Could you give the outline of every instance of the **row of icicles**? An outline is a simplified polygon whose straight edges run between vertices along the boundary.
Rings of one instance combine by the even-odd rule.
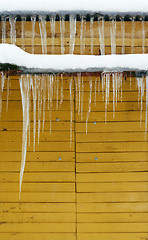
[[[47,24],[50,24],[52,48],[51,53],[55,55],[55,40],[56,34],[55,29],[56,17],[51,15],[49,23],[46,20],[46,16],[39,16],[39,24],[42,52],[43,54],[47,54]],[[2,43],[7,43],[7,34],[10,35],[11,44],[16,44],[16,22],[17,16],[2,16],[1,19],[2,39]],[[105,36],[104,25],[105,21],[103,17],[98,17],[98,43],[100,46],[100,53],[98,50],[98,54],[105,55]],[[70,35],[69,50],[69,54],[73,54],[75,46],[75,38],[76,34],[77,26],[76,16],[70,15],[69,19],[70,25]],[[86,26],[86,19],[82,15],[81,19],[80,34],[80,54],[85,54]],[[111,54],[116,54],[116,20],[111,18],[110,23],[110,28],[111,50]],[[61,50],[61,54],[65,54],[65,45],[64,41],[65,37],[65,17],[61,15],[60,20],[60,28]],[[25,49],[25,26],[26,18],[24,15],[21,19],[21,46],[24,51]],[[32,43],[32,53],[34,53],[34,42],[36,34],[36,16],[31,16],[32,32],[32,37],[31,35]],[[121,31],[122,39],[121,41],[122,49],[121,51],[123,55],[125,52],[125,23],[124,18],[121,18]],[[94,22],[94,17],[90,17],[90,25],[91,47],[91,54],[94,55],[94,30],[93,26]],[[135,19],[133,16],[132,20],[131,43],[131,53],[134,53],[134,49],[135,27]],[[142,46],[142,53],[145,53],[145,23],[143,18],[141,24]],[[10,33],[7,32],[6,23],[9,18],[10,28]]]
[[[30,122],[33,120],[33,149],[35,152],[36,134],[37,131],[38,144],[40,137],[40,130],[44,131],[45,116],[45,111],[48,111],[49,115],[50,135],[52,128],[52,114],[53,98],[56,99],[56,109],[60,108],[62,104],[64,97],[63,78],[63,74],[51,75],[44,74],[40,75],[34,75],[26,74],[19,77],[20,88],[21,92],[23,115],[23,124],[22,147],[22,156],[20,176],[20,192],[21,194],[21,189],[26,158],[27,146],[27,142],[30,141]],[[125,81],[123,73],[111,73],[103,72],[101,75],[97,74],[95,76],[95,82],[92,78],[92,76],[88,76],[89,82],[89,87],[88,108],[85,121],[86,121],[86,134],[87,132],[87,125],[89,117],[91,110],[92,100],[92,96],[93,88],[95,93],[94,104],[96,105],[97,94],[102,94],[102,98],[105,103],[105,122],[107,118],[107,107],[109,103],[109,96],[112,83],[113,100],[113,117],[115,117],[115,111],[118,101],[121,100],[122,102],[122,85]],[[73,85],[75,90],[75,109],[80,116],[83,121],[83,108],[84,94],[85,94],[83,74],[77,72],[77,75],[72,75],[68,76],[69,88],[70,110],[70,145],[72,141],[72,134],[73,110]],[[147,123],[148,101],[148,76],[144,77],[137,78],[138,96],[138,102],[141,102],[141,106],[140,123],[142,119],[143,101],[145,89],[146,91],[146,103],[145,126],[145,134],[147,131]],[[0,114],[2,110],[2,92],[3,92],[6,79],[7,77],[7,105],[8,107],[8,102],[11,79],[10,76],[6,77],[3,72],[1,72],[0,87]],[[33,119],[30,119],[32,108],[33,110]]]

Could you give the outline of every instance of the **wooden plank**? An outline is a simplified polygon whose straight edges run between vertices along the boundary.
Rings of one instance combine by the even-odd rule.
[[[120,223],[135,222],[139,223],[139,222],[143,223],[144,222],[148,222],[148,214],[146,213],[78,213],[77,216],[77,220],[82,223],[86,222],[97,223],[95,222],[103,223],[107,223],[105,222],[111,223],[109,222]]]
[[[0,213],[0,216],[1,222],[14,223],[43,223],[56,222],[61,223],[66,222],[64,223],[69,222],[73,223],[76,222],[76,213],[40,213],[4,213]],[[143,214],[144,219],[146,219],[146,216]]]
[[[143,212],[147,213],[148,209],[148,203],[114,203],[78,203],[77,206],[77,212],[80,213],[98,213],[103,212],[103,213],[122,212],[129,212],[133,213],[134,212]]]
[[[31,214],[32,212],[35,213],[35,212],[38,213],[39,212],[43,214],[44,212],[47,213],[58,213],[63,212],[68,213],[75,212],[75,203],[39,203],[21,203],[21,199],[19,203],[0,203],[0,212],[3,213],[8,212],[15,213],[25,213],[25,214],[30,212]]]
[[[68,131],[54,131],[53,135],[52,133],[51,135],[50,132],[45,131],[41,133],[40,138],[40,142],[69,142],[70,140],[70,132]],[[20,131],[0,131],[0,142],[5,142],[3,141],[9,142],[13,141],[14,142],[21,142],[22,140],[22,132]],[[33,132],[31,132],[30,137],[30,142],[32,142],[34,141],[33,136]],[[74,130],[72,133],[72,139],[74,139]],[[37,136],[37,131],[36,134]]]
[[[18,187],[17,192],[2,192],[0,196],[0,202],[11,203],[19,203],[21,199],[21,203],[25,203],[28,202],[33,204],[36,203],[71,203],[75,203],[75,195],[74,191],[73,193],[60,192],[62,193],[54,192],[48,193],[47,191],[43,192],[41,192],[41,191],[37,193],[35,192],[21,192],[20,196],[20,200],[19,197],[19,184]],[[23,187],[23,184],[22,185]]]
[[[79,233],[78,236],[77,240],[90,240],[94,239],[105,240],[120,240],[118,239],[123,240],[137,240],[142,239],[146,240],[148,236],[148,234],[146,233]]]
[[[139,122],[107,122],[107,124],[103,123],[105,122],[99,122],[96,121],[88,123],[88,134],[89,132],[93,133],[104,132],[110,133],[108,132],[121,132],[119,133],[126,132],[145,132],[145,126],[143,122],[142,121],[141,127]],[[76,123],[76,132],[82,132],[86,133],[86,124],[81,122],[82,123]],[[139,113],[138,114],[139,116]]]
[[[22,190],[22,192],[48,192],[46,193],[53,192],[57,192],[55,193],[62,192],[74,192],[75,190],[75,184],[73,183],[45,183],[41,182],[43,183],[37,183],[39,184],[33,183],[23,183]],[[0,191],[3,192],[14,192],[18,191],[18,183],[0,183]]]
[[[128,188],[124,193],[122,193],[122,189],[120,189],[115,192],[110,191],[110,189],[109,187],[107,193],[105,188],[105,186],[102,193],[101,190],[102,189],[96,189],[96,191],[95,192],[87,190],[89,191],[86,193],[84,193],[86,188],[86,187],[80,191],[80,189],[79,185],[77,185],[78,187],[77,201],[78,203],[89,202],[95,203],[100,202],[131,202],[131,204],[134,202],[148,202],[148,196],[147,192],[142,192],[142,190],[138,192],[138,188],[135,193],[132,190],[128,192]],[[126,186],[130,183],[124,183],[123,182],[124,186]],[[143,187],[143,183],[141,183],[142,188]],[[107,185],[112,185],[112,183],[111,183]],[[134,184],[137,185],[137,183]],[[92,193],[87,193],[90,192]],[[94,183],[93,184],[94,186]]]
[[[148,159],[148,152],[140,152],[140,150],[139,148],[139,152],[133,152],[111,153],[77,153],[76,156],[76,161],[79,162],[104,162],[132,162],[136,161],[135,162],[139,161],[140,162],[145,161],[145,163]]]
[[[75,160],[75,153],[73,152],[63,152],[57,151],[55,152],[51,151],[49,155],[47,152],[27,152],[26,161],[27,162],[74,162]],[[1,159],[0,157],[0,162],[15,162],[13,161],[17,162],[17,160],[20,164],[21,154],[21,152],[2,152],[0,153]],[[54,133],[53,134],[54,136]]]
[[[4,122],[0,122],[0,130],[4,131],[11,130],[15,131],[16,130],[22,131],[23,122],[15,121],[16,122],[12,121],[14,122],[9,122],[9,119],[6,119],[8,120]],[[69,131],[70,129],[70,123],[67,121],[63,122],[65,121],[55,121],[55,120],[51,122],[51,134],[53,134],[55,130],[60,131]],[[50,135],[50,125],[48,121],[45,121],[44,130],[44,131],[48,131]],[[33,122],[31,122],[30,124],[31,132],[33,129]],[[72,129],[74,129],[74,123],[72,123]],[[42,121],[41,123],[41,129],[42,127]]]
[[[147,142],[130,142],[126,141],[128,142],[115,142],[95,143],[77,143],[77,152],[135,152],[140,150],[142,152],[146,152],[148,150],[147,146]]]
[[[104,233],[107,232],[111,233],[118,232],[131,232],[136,233],[143,232],[147,233],[148,225],[148,223],[79,223],[77,226],[78,233],[79,232],[95,232],[100,232]]]
[[[17,230],[17,232],[25,232],[29,233],[30,232],[35,233],[33,232],[39,233],[37,232],[44,233],[44,232],[51,233],[62,233],[66,232],[71,233],[75,232],[75,223],[12,223],[14,224],[8,223],[2,223],[0,226],[0,231],[3,232],[16,232],[16,228]]]
[[[75,168],[75,166],[74,162],[33,162],[27,162],[25,168],[25,172],[59,172],[73,172]],[[3,172],[7,171],[14,172],[19,172],[20,170],[20,163],[18,162],[0,162],[0,171]]]
[[[23,178],[23,184],[26,183],[31,183],[35,182],[36,184],[40,183],[51,182],[75,182],[75,173],[73,172],[56,172],[56,175],[55,172],[44,172],[44,174],[41,172],[25,172]],[[0,182],[4,183],[8,182],[9,183],[16,182],[14,183],[19,183],[20,177],[20,176],[19,172],[1,172],[0,175]]]
[[[124,142],[128,141],[135,142],[135,141],[142,142],[148,141],[148,140],[145,139],[145,134],[142,132],[131,132],[113,133],[107,133],[109,132],[101,133],[89,133],[89,131],[86,135],[86,133],[77,133],[76,136],[76,142],[79,143],[84,142],[88,143],[95,142],[95,143],[100,142]]]
[[[76,178],[78,183],[79,182],[88,182],[88,178],[89,180],[89,182],[97,183],[100,182],[127,182],[131,181],[135,182],[140,181],[148,181],[148,173],[143,171],[141,172],[124,172],[120,173],[116,172],[110,173],[111,172],[106,173],[102,173],[98,171],[98,173],[91,173],[91,171],[87,173],[83,172],[84,173],[77,173]]]
[[[116,162],[118,163],[77,163],[77,172],[82,172],[86,173],[97,172],[111,173],[120,172],[143,172],[148,170],[148,162],[122,162],[124,163],[118,162],[120,163]]]
[[[75,240],[76,238],[76,237],[75,233],[20,233],[16,232],[14,233],[0,233],[0,238],[4,240],[21,240],[19,239],[24,240],[28,239],[37,240],[41,240],[43,238],[45,240]]]
[[[119,182],[101,183],[89,183],[89,179],[86,185],[86,183],[77,183],[77,191],[80,192],[93,192],[91,193],[100,192],[133,192],[137,191],[138,192],[146,192],[148,189],[148,182]],[[147,199],[148,201],[148,198]]]

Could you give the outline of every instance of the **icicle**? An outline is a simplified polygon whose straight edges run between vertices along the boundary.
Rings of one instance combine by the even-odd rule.
[[[39,145],[40,133],[41,120],[41,116],[42,104],[42,85],[41,76],[37,76],[37,80],[38,88],[37,86],[38,92],[38,143]]]
[[[135,31],[135,19],[133,16],[132,23],[132,37],[131,48],[131,52],[133,55],[134,51],[134,45]]]
[[[60,28],[61,42],[61,54],[64,54],[65,52],[64,38],[65,34],[65,20],[63,16],[61,16],[60,19]]]
[[[37,95],[37,85],[36,80],[37,82],[36,78],[36,74],[34,77],[34,82],[32,82],[32,86],[33,98],[33,123],[34,121],[33,128],[33,134],[34,146],[33,150],[35,151],[35,146],[36,132],[36,109]]]
[[[53,75],[50,75],[50,109],[49,113],[50,125],[50,135],[51,133],[51,123],[52,111],[52,107],[53,93],[53,88],[54,80]]]
[[[105,102],[105,122],[106,124],[107,114],[107,107],[109,103],[109,98],[110,84],[110,73],[106,73],[105,77],[106,75],[106,87]]]
[[[104,31],[104,18],[101,19],[101,22],[99,17],[98,19],[98,25],[99,33],[100,45],[100,49],[101,55],[105,55],[105,46]],[[100,25],[101,23],[101,27]]]
[[[55,35],[55,16],[52,16],[50,20],[51,31],[52,45],[52,54],[54,54],[54,49]]]
[[[23,176],[25,165],[26,158],[27,146],[27,135],[29,127],[30,117],[29,118],[30,105],[30,101],[29,96],[30,96],[29,92],[30,88],[29,89],[30,83],[28,76],[26,79],[26,77],[24,78],[21,74],[20,80],[19,78],[21,93],[22,100],[23,116],[23,127],[22,144],[22,158],[21,162],[20,179],[20,187],[19,192],[21,195],[21,190],[23,178]]]
[[[32,54],[34,54],[34,45],[35,33],[35,29],[36,17],[34,16],[31,17],[32,29]]]
[[[125,23],[124,18],[121,18],[121,25],[122,39],[122,54],[125,54]]]
[[[78,81],[76,77],[74,77],[75,83],[75,89],[76,95],[75,99],[76,105],[76,111],[78,111]],[[78,77],[78,76],[77,75],[77,77]]]
[[[78,111],[78,116],[80,114],[81,106],[81,73],[77,73],[78,83],[78,88],[79,96],[78,94],[79,98],[79,102]]]
[[[142,78],[137,78],[137,83],[139,91],[138,96],[138,100],[140,95],[141,98],[141,102],[140,117],[140,127],[141,125],[142,117],[143,103],[144,89],[144,77],[140,77]]]
[[[143,18],[142,21],[142,52],[145,53],[145,23]]]
[[[83,100],[84,92],[84,88],[83,75],[81,78],[81,86],[82,84],[81,89],[81,120],[83,120]]]
[[[72,142],[72,127],[73,113],[73,101],[72,90],[72,86],[73,78],[71,75],[69,82],[69,86],[70,100],[70,146]]]
[[[75,42],[76,26],[76,16],[70,15],[70,37],[69,52],[71,54],[73,54],[74,50]]]
[[[10,91],[9,93],[10,83],[10,77],[8,75],[7,80],[7,100],[6,111],[8,111],[8,107],[9,95]]]
[[[113,119],[115,116],[115,97],[116,89],[115,78],[115,74],[117,73],[113,73],[112,76],[112,81],[113,95]]]
[[[16,42],[16,30],[15,26],[16,22],[16,17],[10,16],[9,15],[9,20],[11,28],[10,27],[10,32],[11,44],[15,44]]]
[[[42,77],[42,85],[43,99],[43,119],[42,132],[44,130],[45,118],[45,114],[46,100],[46,87],[47,89],[46,84],[46,79],[44,74]]]
[[[25,27],[26,17],[22,17],[21,20],[22,28],[21,35],[22,49],[25,50],[25,41],[24,43],[25,39]]]
[[[2,71],[1,73],[1,78],[0,91],[0,115],[1,117],[2,107],[2,94],[4,87],[5,81],[5,77]]]
[[[58,104],[59,90],[59,75],[57,75],[56,82],[56,91],[57,89],[56,94],[56,110],[58,110]]]
[[[63,101],[63,96],[64,98],[63,93],[63,74],[61,74],[61,96],[60,105],[61,105]]]
[[[85,21],[83,16],[82,15],[81,21],[80,36],[80,54],[83,55],[85,54],[85,39],[86,25],[86,21]]]
[[[91,17],[90,22],[90,28],[91,42],[91,55],[93,55],[93,46],[94,36],[94,32],[93,27],[94,19],[95,18]]]
[[[105,72],[101,73],[102,87],[102,98],[104,101],[104,96],[105,82],[105,73],[103,73]]]
[[[95,79],[95,99],[94,104],[96,107],[96,98],[97,86],[97,76]]]
[[[112,19],[110,23],[110,31],[111,45],[111,54],[116,54],[116,20],[114,19]]]
[[[39,16],[40,21],[39,22],[40,33],[41,37],[42,51],[43,54],[47,54],[47,41],[46,26],[46,17],[44,16]]]
[[[91,111],[91,107],[92,93],[92,76],[89,81],[89,89],[90,87],[89,97],[88,110],[86,118],[86,135],[87,133],[87,127],[89,116]]]
[[[2,27],[2,43],[6,43],[6,17],[4,16],[1,17]]]

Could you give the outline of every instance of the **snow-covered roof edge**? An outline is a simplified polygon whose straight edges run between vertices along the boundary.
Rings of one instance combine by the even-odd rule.
[[[102,0],[73,0],[61,0],[63,1],[55,0],[44,0],[40,1],[32,0],[23,0],[19,1],[17,0],[13,0],[13,4],[11,0],[4,0],[6,1],[1,1],[0,8],[0,14],[36,14],[40,13],[40,14],[59,13],[63,14],[70,13],[79,13],[83,14],[90,13],[94,14],[97,13],[104,15],[106,14],[111,15],[119,15],[117,14],[124,15],[128,14],[131,15],[147,15],[148,13],[148,1],[144,0],[139,1],[131,0]]]
[[[2,66],[8,64],[13,65],[13,70],[15,65],[20,69],[25,72],[40,73],[61,73],[66,72],[70,73],[79,72],[97,72],[102,71],[106,72],[125,71],[138,71],[143,72],[141,71],[148,72],[148,54],[137,54],[115,55],[101,55],[96,56],[92,55],[53,55],[29,54],[22,50],[18,47],[14,45],[8,44],[0,44],[0,65]]]

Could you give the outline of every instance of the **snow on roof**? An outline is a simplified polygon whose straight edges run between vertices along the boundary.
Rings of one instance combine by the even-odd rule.
[[[18,47],[14,45],[8,44],[0,44],[0,64],[8,64],[17,65],[25,71],[27,70],[31,72],[53,72],[51,73],[58,72],[87,72],[108,71],[110,72],[115,71],[148,71],[148,54],[137,54],[115,55],[104,55],[100,56],[88,55],[53,55],[29,54],[22,50]]]
[[[148,13],[148,1],[146,0],[140,0],[142,1],[134,0],[90,0],[61,0],[63,1],[57,0],[41,0],[43,1],[35,0],[5,0],[1,0],[0,7],[0,13],[16,13],[21,14],[19,13],[24,13],[51,12],[49,13],[62,12],[66,13],[71,12],[82,13],[87,12],[100,13],[104,14],[106,13],[113,14],[111,13],[118,14],[125,14],[129,13],[134,14],[138,14],[142,15],[144,13]]]

